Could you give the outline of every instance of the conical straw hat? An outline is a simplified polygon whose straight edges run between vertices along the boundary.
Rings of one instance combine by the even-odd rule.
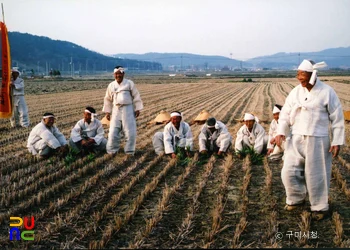
[[[171,118],[169,113],[163,110],[161,111],[160,112],[154,120],[157,123],[161,123],[169,121],[170,119]]]
[[[206,121],[210,116],[211,118],[211,115],[208,111],[204,110],[202,110],[198,116],[193,120],[196,121]]]
[[[108,120],[107,119],[105,115],[101,121],[102,124],[105,125],[110,126],[110,121]]]
[[[350,121],[350,110],[348,111],[343,111],[344,113],[344,118],[346,121]]]

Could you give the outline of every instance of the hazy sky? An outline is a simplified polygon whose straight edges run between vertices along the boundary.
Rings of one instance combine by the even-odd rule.
[[[190,53],[208,55],[220,55],[237,59],[243,60],[258,56],[269,55],[279,52],[313,52],[329,48],[344,47],[350,46],[350,0],[192,0],[40,0],[1,0],[4,6],[6,23],[9,31],[17,31],[72,42],[94,51],[105,54],[161,52]]]

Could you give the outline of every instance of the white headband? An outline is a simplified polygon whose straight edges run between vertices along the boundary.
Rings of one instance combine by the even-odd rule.
[[[124,68],[120,67],[118,69],[116,68],[114,69],[114,73],[118,72],[119,71],[122,73],[124,73]]]
[[[48,116],[43,116],[43,120],[44,119],[52,117],[55,118],[55,116],[51,115],[46,115]]]
[[[317,69],[322,68],[328,67],[327,66],[327,64],[323,61],[324,62],[315,63],[313,66],[312,63],[308,60],[303,60],[303,62],[299,65],[298,70],[300,70],[308,72],[312,72],[312,74],[309,82],[312,86],[314,84],[317,74]]]
[[[251,120],[255,120],[255,116],[251,115],[253,114],[245,113],[244,117],[244,121]]]
[[[86,109],[85,108],[85,112],[95,115],[96,115],[96,113],[92,113],[92,112]]]
[[[279,113],[282,111],[276,106],[274,106],[273,111],[272,113],[275,114],[275,113]]]
[[[170,117],[178,116],[182,117],[181,113],[177,112],[172,112],[170,115]]]
[[[253,120],[255,120],[258,124],[259,122],[259,118],[249,113],[245,113],[244,117],[244,121]]]

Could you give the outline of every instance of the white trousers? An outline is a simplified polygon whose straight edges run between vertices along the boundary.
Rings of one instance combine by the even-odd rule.
[[[227,135],[219,135],[215,140],[211,140],[207,139],[206,141],[202,140],[203,141],[199,141],[200,151],[205,150],[212,152],[218,152],[220,149],[222,147],[226,153],[232,144],[231,140],[233,139],[227,140]]]
[[[114,106],[112,112],[110,125],[108,139],[106,149],[107,153],[112,154],[119,152],[121,136],[121,132],[123,132],[125,137],[126,141],[124,149],[125,153],[133,155],[135,151],[137,131],[136,130],[136,122],[134,110],[132,103],[131,105],[119,106]]]
[[[34,155],[40,154],[38,155],[42,156],[46,156],[51,154],[54,150],[54,149],[49,147],[47,143],[42,139],[33,144],[31,149],[29,149],[30,152]]]
[[[102,151],[106,150],[107,139],[103,138],[100,144],[93,143],[95,144],[92,147],[93,150],[98,152],[102,152]],[[74,142],[71,138],[69,141],[69,146],[77,152],[79,152],[80,153],[83,148],[81,145],[81,141],[77,142]]]
[[[252,143],[248,136],[244,135],[243,137],[242,144],[242,148],[246,147],[250,147],[250,148],[255,146],[255,143]],[[263,151],[267,148],[268,138],[268,137],[266,134],[263,139],[263,147],[262,147],[260,152],[256,152],[260,154]]]
[[[24,96],[13,96],[14,100],[13,115],[10,120],[12,128],[20,125],[20,126],[24,127],[28,127],[30,124],[28,114],[28,109]]]
[[[159,155],[165,151],[164,142],[164,133],[162,132],[156,132],[153,137],[152,140],[153,146],[156,154]],[[186,147],[186,138],[182,138],[182,139],[176,141],[174,147],[174,140],[172,140],[172,144],[175,152],[175,146],[181,147],[184,148]]]
[[[292,135],[291,140],[286,140],[284,153],[285,157],[281,175],[286,192],[286,203],[290,205],[302,203],[306,197],[307,192],[308,193],[311,206],[311,211],[326,211],[329,209],[328,198],[331,174],[332,155],[328,152],[330,147],[330,141],[329,137],[319,137],[296,135]]]

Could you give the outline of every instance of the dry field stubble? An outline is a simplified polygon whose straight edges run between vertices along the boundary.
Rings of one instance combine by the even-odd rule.
[[[252,165],[249,158],[241,160],[232,155],[233,151],[223,159],[211,158],[204,160],[196,154],[191,161],[184,164],[153,153],[151,139],[154,133],[162,129],[161,125],[149,127],[145,124],[153,119],[162,109],[183,111],[185,121],[190,122],[201,110],[206,109],[214,116],[225,123],[234,137],[241,124],[239,120],[246,111],[252,111],[259,117],[267,132],[272,115],[271,109],[275,103],[283,104],[286,96],[297,83],[296,79],[261,79],[249,84],[225,79],[176,79],[176,83],[168,79],[135,79],[145,107],[138,120],[138,135],[135,161],[125,160],[123,153],[113,157],[106,155],[97,155],[95,159],[80,158],[69,164],[57,159],[38,161],[28,156],[26,142],[30,129],[10,129],[9,120],[0,120],[0,172],[0,248],[33,248],[37,249],[62,248],[180,248],[295,247],[350,247],[350,221],[350,146],[343,147],[339,158],[333,161],[330,201],[331,215],[325,220],[318,222],[311,221],[307,204],[294,212],[284,212],[285,195],[280,176],[282,162],[269,163],[265,158],[263,165]],[[108,81],[71,82],[27,82],[27,101],[30,113],[31,128],[39,122],[43,113],[51,111],[58,117],[57,125],[67,138],[76,121],[80,119],[86,105],[95,106],[102,119],[103,98]],[[10,216],[35,216],[35,241],[10,242],[8,234]],[[350,110],[348,78],[332,77],[322,77],[338,93],[344,109]],[[197,150],[200,126],[192,125]],[[350,123],[346,123],[347,145],[349,145],[350,127]]]

